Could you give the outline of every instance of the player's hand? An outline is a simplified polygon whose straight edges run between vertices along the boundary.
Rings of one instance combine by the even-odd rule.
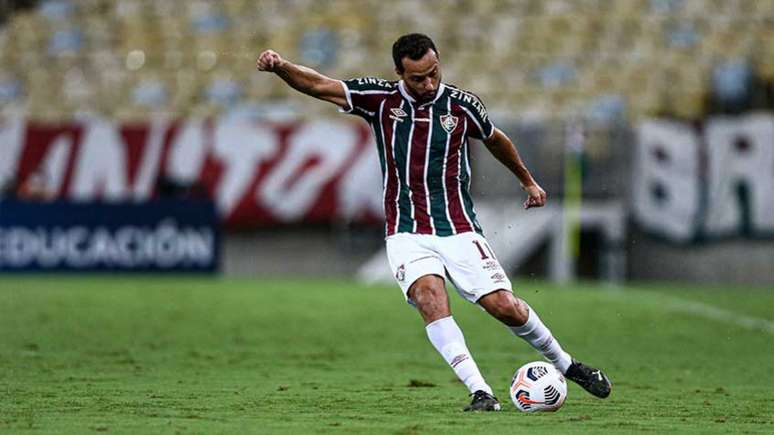
[[[527,192],[528,196],[527,200],[523,203],[525,210],[533,207],[541,207],[545,205],[547,196],[545,191],[537,184],[527,186],[522,188]]]
[[[278,67],[282,65],[285,61],[278,53],[272,50],[266,50],[259,55],[257,62],[257,69],[260,71],[274,72]]]

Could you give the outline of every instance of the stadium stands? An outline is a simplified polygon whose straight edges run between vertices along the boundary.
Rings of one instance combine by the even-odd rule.
[[[259,51],[270,46],[291,59],[320,69],[329,75],[344,78],[357,75],[393,76],[389,51],[394,38],[402,32],[421,31],[434,36],[441,50],[447,80],[478,92],[494,112],[521,118],[547,118],[586,115],[607,122],[656,114],[669,114],[690,119],[703,115],[713,85],[723,83],[722,65],[740,65],[770,82],[774,79],[774,1],[748,0],[435,0],[422,2],[363,0],[335,0],[322,2],[310,0],[164,0],[46,0],[36,8],[12,14],[0,30],[0,113],[22,113],[35,119],[61,120],[92,112],[120,119],[141,119],[161,115],[178,116],[218,114],[244,104],[264,104],[278,100],[296,102],[302,99],[284,86],[277,86],[272,77],[255,72],[254,60]],[[324,105],[304,105],[305,114],[333,113]]]

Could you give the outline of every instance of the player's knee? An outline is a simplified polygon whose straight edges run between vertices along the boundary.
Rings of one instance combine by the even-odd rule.
[[[432,285],[418,285],[413,293],[413,299],[416,304],[421,307],[425,307],[429,308],[443,305],[444,297],[444,290]]]
[[[431,300],[436,298],[440,295],[445,293],[442,280],[434,276],[423,276],[414,282],[409,290],[409,296],[415,300]]]
[[[428,277],[419,279],[412,286],[409,292],[409,296],[426,320],[430,319],[435,320],[450,315],[447,300],[447,296],[441,280],[437,278]]]
[[[504,292],[497,292],[491,302],[491,310],[494,315],[499,318],[509,318],[514,316],[516,312],[515,303],[509,295]]]
[[[527,322],[528,312],[525,304],[521,300],[514,296],[510,292],[504,291],[498,291],[489,298],[485,307],[489,313],[499,320],[511,326],[520,326]]]

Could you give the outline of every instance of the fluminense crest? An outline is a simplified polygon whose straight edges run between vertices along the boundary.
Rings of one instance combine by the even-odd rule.
[[[450,114],[440,116],[441,125],[447,133],[451,133],[456,127],[458,123],[458,117],[454,116]]]

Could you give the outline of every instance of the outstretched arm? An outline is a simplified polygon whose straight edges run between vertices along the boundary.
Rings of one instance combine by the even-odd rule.
[[[272,50],[267,50],[259,55],[257,62],[257,68],[261,71],[273,72],[295,89],[303,93],[322,100],[327,101],[342,107],[347,107],[348,104],[344,87],[339,81],[330,78],[310,68],[295,64],[282,58],[279,54]]]
[[[520,157],[518,152],[515,146],[509,138],[500,130],[495,127],[495,131],[490,138],[485,140],[484,143],[492,154],[515,175],[519,180],[523,189],[527,192],[528,197],[524,204],[525,210],[534,207],[542,207],[546,201],[546,193],[536,182]]]

